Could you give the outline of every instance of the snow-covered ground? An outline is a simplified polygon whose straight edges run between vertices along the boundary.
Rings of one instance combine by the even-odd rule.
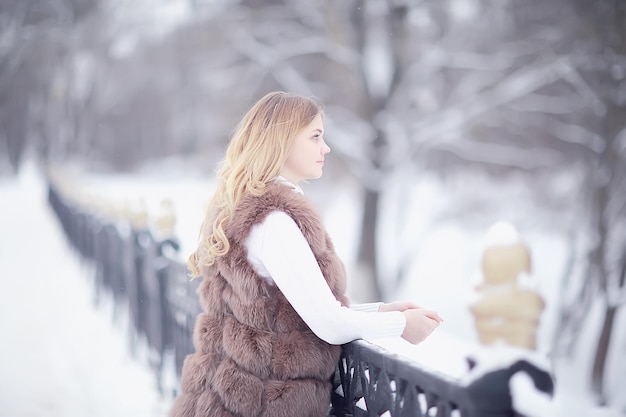
[[[3,280],[0,293],[0,330],[4,336],[0,349],[0,416],[165,416],[172,400],[160,398],[156,389],[154,376],[141,359],[130,357],[125,323],[113,322],[110,306],[106,299],[96,307],[91,279],[93,272],[80,263],[68,247],[56,221],[47,204],[44,180],[32,164],[27,164],[16,180],[0,180],[0,276]],[[463,235],[454,225],[443,225],[429,232],[415,261],[414,279],[405,283],[397,292],[437,310],[447,321],[425,342],[415,347],[399,339],[375,341],[384,347],[446,374],[461,378],[466,372],[465,356],[477,348],[471,318],[467,311],[467,291],[471,283],[469,274],[476,257],[474,237]],[[179,214],[176,232],[182,239],[182,255],[186,256],[193,247],[206,200],[213,188],[207,178],[193,177],[183,178],[173,170],[164,169],[145,176],[71,176],[95,196],[134,205],[142,198],[152,212],[158,212],[162,197],[174,200]],[[581,343],[570,358],[554,361],[558,378],[555,400],[548,405],[538,403],[544,410],[536,416],[578,416],[614,417],[622,415],[614,409],[595,407],[585,381],[589,380],[593,343]],[[356,196],[344,191],[325,205],[324,217],[341,257],[349,262],[354,256],[354,231],[358,224]],[[538,254],[539,271],[547,277],[557,274],[541,256],[559,249],[559,245],[543,237],[530,238],[538,246],[533,252]],[[588,315],[581,340],[597,341],[600,307],[597,303]],[[619,400],[626,388],[619,369],[609,368],[609,381],[613,404],[625,404]],[[549,306],[540,335],[543,345],[549,344],[554,324],[554,308]],[[542,287],[545,297],[553,299],[558,286],[549,282]],[[612,349],[610,360],[623,365],[623,361],[616,361],[620,349]],[[306,186],[308,195],[316,199],[316,185]],[[465,258],[447,259],[441,253],[463,254]],[[429,210],[424,206],[422,216]]]
[[[68,247],[58,224],[47,204],[45,184],[32,165],[26,165],[17,179],[0,179],[0,335],[0,417],[34,417],[47,416],[70,417],[156,417],[168,415],[169,403],[158,395],[154,376],[148,368],[130,355],[127,338],[122,325],[115,324],[105,302],[95,307],[91,271],[82,265]]]

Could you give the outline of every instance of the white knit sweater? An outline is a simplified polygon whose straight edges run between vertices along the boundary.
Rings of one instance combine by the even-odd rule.
[[[245,243],[248,253],[248,259],[257,273],[278,287],[299,315],[317,336],[330,344],[342,344],[357,339],[371,339],[400,336],[406,324],[404,315],[400,312],[377,312],[381,303],[354,304],[350,308],[344,307],[336,300],[326,282],[308,243],[293,219],[283,211],[274,211],[267,216],[263,222],[253,227]],[[293,188],[295,192],[302,193],[301,188],[280,177],[278,181]]]

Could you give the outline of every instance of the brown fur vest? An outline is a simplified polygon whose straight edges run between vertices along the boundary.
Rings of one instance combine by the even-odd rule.
[[[181,377],[181,394],[174,402],[172,417],[321,417],[327,415],[330,403],[331,385],[330,381],[340,354],[340,346],[331,345],[318,338],[298,315],[277,287],[256,274],[248,261],[244,242],[252,226],[261,223],[269,213],[275,210],[282,210],[294,219],[310,245],[326,280],[336,298],[344,305],[349,304],[345,294],[345,272],[317,213],[302,196],[283,185],[273,185],[260,197],[244,197],[225,231],[232,248],[212,266],[204,269],[198,292],[203,311],[197,318],[194,333],[195,352],[186,358]]]

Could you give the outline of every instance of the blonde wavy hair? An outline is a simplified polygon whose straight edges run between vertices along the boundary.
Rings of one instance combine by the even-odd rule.
[[[322,104],[315,99],[299,95],[279,91],[267,94],[253,105],[238,124],[230,140],[224,160],[220,163],[217,173],[218,186],[209,204],[200,232],[200,241],[197,250],[189,256],[188,267],[193,277],[200,276],[200,267],[212,265],[216,259],[228,253],[230,246],[225,230],[238,204],[244,196],[251,194],[257,196],[262,195],[266,189],[278,176],[287,159],[293,140],[298,133],[312,122],[317,115],[323,115]]]

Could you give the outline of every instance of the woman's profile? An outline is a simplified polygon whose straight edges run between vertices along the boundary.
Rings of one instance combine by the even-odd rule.
[[[208,208],[201,232],[200,244],[189,260],[190,271],[201,279],[198,293],[203,312],[197,317],[194,333],[195,352],[186,358],[181,377],[181,392],[172,409],[172,417],[292,417],[296,416],[317,417],[328,416],[330,403],[331,378],[340,354],[340,345],[356,339],[400,336],[413,343],[423,341],[441,321],[437,313],[423,309],[408,301],[351,305],[347,298],[345,273],[319,215],[305,197],[298,183],[321,177],[326,156],[331,151],[324,139],[324,115],[321,103],[311,98],[283,92],[273,92],[264,96],[249,109],[235,129],[217,175],[218,186]]]

